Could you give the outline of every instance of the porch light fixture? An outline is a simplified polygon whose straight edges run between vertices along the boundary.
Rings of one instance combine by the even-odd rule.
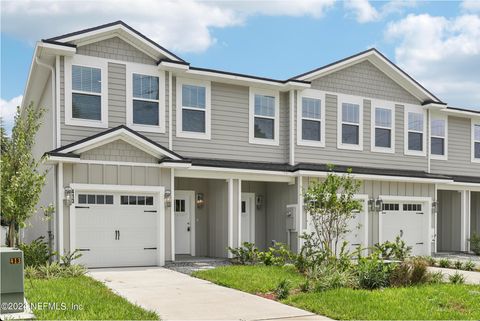
[[[437,212],[438,208],[438,201],[433,201],[431,207],[433,215],[434,214]]]
[[[383,205],[383,200],[379,198],[378,197],[375,201],[375,208],[377,212],[378,212],[382,211]]]
[[[263,196],[259,195],[257,197],[256,195],[255,205],[256,203],[256,208],[259,209],[262,207],[263,203]]]
[[[71,187],[67,186],[65,187],[64,188],[64,202],[66,206],[69,206],[73,204],[74,202],[74,191]]]
[[[374,212],[375,210],[375,199],[372,198],[368,200],[368,204],[369,210],[370,212]]]
[[[196,198],[196,204],[197,208],[201,208],[203,207],[205,202],[204,198],[204,194],[202,193],[197,193]]]
[[[171,207],[171,190],[167,189],[166,189],[164,193],[164,202],[166,207]]]

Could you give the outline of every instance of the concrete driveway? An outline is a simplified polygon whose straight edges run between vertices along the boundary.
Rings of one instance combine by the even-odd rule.
[[[210,282],[191,277],[187,275],[164,268],[150,267],[146,268],[125,268],[93,269],[87,274],[104,283],[115,292],[132,302],[137,304],[147,309],[156,311],[163,320],[300,320],[330,320],[325,317],[318,316],[309,312],[282,304],[277,302],[239,291],[219,286]]]

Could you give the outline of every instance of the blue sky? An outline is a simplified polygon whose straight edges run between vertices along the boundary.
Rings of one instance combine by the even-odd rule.
[[[128,1],[18,1],[1,1],[1,86],[0,93],[3,117],[10,124],[14,108],[21,100],[36,40],[117,20],[122,20],[176,53],[193,65],[284,79],[372,47],[376,47],[443,100],[454,106],[480,109],[480,24],[480,1],[458,1],[430,2],[409,0],[379,1],[356,0],[348,1],[319,0],[275,1],[210,1],[206,2],[190,0],[156,2],[152,0],[138,0],[134,10]]]

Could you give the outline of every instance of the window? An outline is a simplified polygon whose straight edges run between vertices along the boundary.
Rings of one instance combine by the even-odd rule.
[[[371,111],[372,115],[371,151],[389,153],[394,153],[395,149],[395,105],[388,102],[372,101],[372,107]]]
[[[150,206],[154,205],[153,198],[153,196],[135,195],[121,195],[120,198],[120,204],[123,205],[141,205],[141,206],[145,205]]]
[[[210,139],[210,82],[193,80],[181,79],[177,79],[177,136],[182,137],[208,139]]]
[[[279,97],[278,92],[266,90],[259,90],[250,88],[250,120],[249,139],[250,143],[278,145],[279,141]]]
[[[436,116],[432,116],[430,127],[431,127],[430,136],[430,151],[432,159],[446,159],[447,153],[447,121],[446,117]]]
[[[473,140],[472,149],[472,161],[475,162],[480,162],[480,123],[473,123],[473,119],[472,121],[472,142]]]
[[[93,194],[79,194],[78,197],[78,204],[88,204],[105,205],[109,205],[113,204],[113,195]]]
[[[422,205],[420,204],[403,204],[403,211],[422,211]]]
[[[425,114],[424,110],[420,107],[410,106],[405,106],[405,154],[408,155],[422,156],[426,156],[425,143],[426,143],[425,134],[424,136],[426,124],[424,120],[425,118]]]
[[[324,104],[325,100],[325,94],[317,90],[307,89],[299,94],[297,102],[298,110],[297,115],[298,119],[297,130],[297,142],[299,145],[325,147],[325,125],[324,121],[325,117],[325,108]]]
[[[65,123],[68,125],[97,127],[108,128],[108,115],[106,69],[106,61],[101,59],[83,56],[65,57]]]
[[[338,148],[343,149],[363,150],[363,102],[361,98],[348,96],[339,96],[339,104],[338,115],[340,123],[339,125],[338,142]]]
[[[175,212],[179,212],[181,213],[185,212],[185,200],[183,199],[176,199],[175,202]]]
[[[399,204],[397,203],[383,203],[382,207],[382,211],[399,211]]]

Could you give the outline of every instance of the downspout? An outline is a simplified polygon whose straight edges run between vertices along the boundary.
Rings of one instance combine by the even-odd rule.
[[[35,57],[35,61],[38,65],[48,69],[51,71],[52,90],[51,94],[52,100],[52,107],[54,114],[58,117],[59,113],[57,106],[56,93],[56,75],[55,68],[46,63],[41,61],[38,57]],[[56,222],[49,220],[48,227],[48,245],[50,249],[54,249],[54,243],[53,245],[55,234],[53,231],[55,227],[53,227]],[[54,133],[55,133],[53,140],[53,145],[55,148],[59,147],[58,142],[58,119],[55,123],[55,129]],[[56,199],[56,211],[58,217],[58,211],[59,205]],[[61,253],[60,252],[57,247],[57,252]],[[58,179],[58,171],[56,174]],[[55,57],[58,59],[58,56]]]
[[[173,100],[172,96],[173,90],[172,85],[173,87],[173,83],[172,71],[168,71],[169,77],[169,97],[168,102],[169,100],[169,107],[168,105],[169,111],[169,118],[168,122],[169,122],[168,144],[170,150],[173,150],[173,139],[172,135],[173,131],[172,129],[173,119],[172,108],[173,110]]]
[[[290,123],[289,148],[289,164],[293,166],[294,164],[295,166],[295,152],[294,147],[295,149],[294,134],[294,120],[295,98],[295,90],[290,90],[289,94],[290,110]]]

